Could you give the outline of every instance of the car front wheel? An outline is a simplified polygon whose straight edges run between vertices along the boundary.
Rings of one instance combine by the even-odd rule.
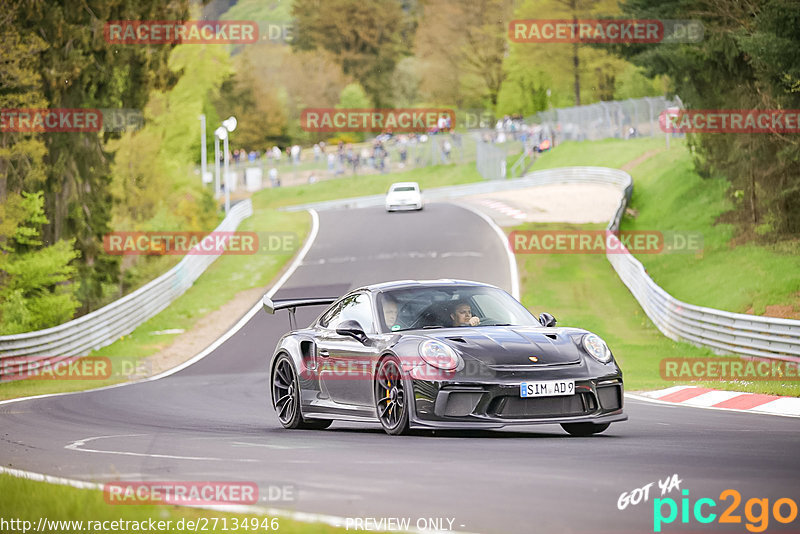
[[[562,428],[568,433],[573,436],[582,437],[587,437],[596,434],[598,434],[606,430],[611,425],[608,423],[603,424],[587,423],[564,423],[566,424],[561,424]]]
[[[376,373],[375,386],[376,409],[381,425],[389,435],[400,435],[407,434],[409,430],[408,404],[411,400],[411,393],[405,390],[402,372],[398,360],[392,356],[381,361]]]

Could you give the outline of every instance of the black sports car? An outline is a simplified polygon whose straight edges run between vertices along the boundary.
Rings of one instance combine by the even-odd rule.
[[[543,312],[538,321],[520,303],[503,290],[483,283],[449,280],[388,282],[355,289],[342,297],[278,300],[262,299],[266,312],[289,309],[291,331],[281,338],[269,365],[272,402],[282,425],[287,428],[327,428],[333,420],[380,422],[387,434],[404,434],[411,428],[497,428],[512,424],[559,423],[570,435],[585,436],[602,432],[613,422],[627,420],[623,412],[623,376],[604,340],[584,329],[555,327],[555,318]],[[293,316],[298,306],[331,305],[309,327],[297,330]]]

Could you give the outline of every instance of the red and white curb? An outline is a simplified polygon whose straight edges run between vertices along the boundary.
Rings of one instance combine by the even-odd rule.
[[[483,199],[478,203],[496,211],[497,211],[517,220],[524,220],[528,216],[521,210],[511,207],[500,201],[489,199]]]
[[[657,391],[639,392],[632,397],[643,397],[661,402],[697,407],[763,413],[768,414],[800,417],[800,398],[718,390],[693,386],[676,386]]]

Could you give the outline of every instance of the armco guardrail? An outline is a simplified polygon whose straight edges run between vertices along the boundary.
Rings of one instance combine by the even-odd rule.
[[[27,363],[33,361],[53,363],[83,355],[111,343],[120,337],[131,332],[140,324],[157,314],[188,289],[193,283],[220,255],[191,254],[185,256],[177,265],[164,274],[131,293],[102,308],[76,319],[48,329],[14,335],[0,336],[0,358],[19,357]],[[252,202],[248,199],[235,205],[216,229],[217,232],[235,230],[244,219],[252,215]]]
[[[607,258],[619,276],[640,304],[645,312],[662,333],[672,339],[686,341],[696,345],[708,347],[717,352],[792,361],[800,361],[800,321],[728,312],[689,304],[674,298],[652,280],[641,263],[632,254],[608,253]],[[622,199],[613,219],[609,223],[607,230],[617,230],[632,192],[633,183],[629,174],[620,170],[596,167],[572,167],[533,172],[527,175],[524,180],[538,184],[561,182],[596,182],[617,185],[623,192]]]

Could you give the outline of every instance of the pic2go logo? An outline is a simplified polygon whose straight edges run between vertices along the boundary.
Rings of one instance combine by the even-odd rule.
[[[690,511],[698,523],[708,524],[715,521],[718,515],[710,511],[718,505],[712,498],[701,498],[691,506],[689,496],[689,490],[682,490],[681,507],[671,498],[656,498],[653,502],[653,528],[655,533],[662,532],[662,525],[673,523],[677,518],[680,509],[681,523],[690,523]],[[744,512],[747,522],[745,526],[748,531],[757,533],[763,532],[768,528],[770,515],[779,523],[788,524],[795,520],[798,514],[798,507],[796,502],[788,498],[781,498],[774,501],[770,510],[769,498],[751,498],[744,504]],[[737,490],[727,489],[720,493],[719,501],[733,500],[716,521],[721,524],[742,524],[742,517],[735,514],[742,500],[741,494]],[[668,509],[668,515],[664,515]]]

